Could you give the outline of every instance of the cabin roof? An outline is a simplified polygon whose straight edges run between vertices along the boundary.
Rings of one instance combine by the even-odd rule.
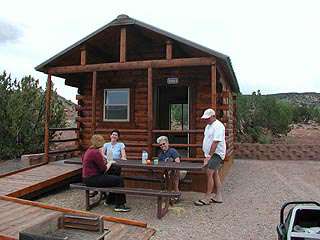
[[[231,82],[232,87],[235,92],[240,92],[240,91],[236,76],[233,69],[230,57],[226,55],[186,39],[178,36],[171,33],[148,24],[132,18],[126,15],[122,14],[112,21],[106,25],[98,29],[92,33],[80,40],[70,46],[37,66],[34,68],[38,71],[45,72],[47,65],[61,56],[73,49],[81,45],[99,33],[111,27],[116,26],[132,25],[136,25],[149,30],[155,32],[168,38],[184,44],[191,47],[213,56],[216,57],[219,62],[225,66],[229,74]]]

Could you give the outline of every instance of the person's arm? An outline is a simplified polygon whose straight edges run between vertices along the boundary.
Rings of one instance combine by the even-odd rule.
[[[173,154],[173,156],[172,156],[174,160],[174,162],[178,162],[179,164],[180,160],[180,157],[181,159],[180,155],[176,149],[174,149]]]
[[[96,151],[96,153],[93,159],[94,159],[94,161],[100,172],[106,172],[104,171],[108,170],[108,166],[106,166],[104,161],[103,158],[103,157],[100,150],[99,149],[97,153]]]
[[[213,141],[213,142],[210,149],[209,155],[211,158],[213,154],[214,154],[218,144],[220,141]]]
[[[127,160],[126,151],[125,150],[125,146],[124,143],[121,147],[121,160]]]
[[[112,162],[107,162],[105,166],[106,166],[106,168],[105,172],[107,172],[110,168],[112,164]]]

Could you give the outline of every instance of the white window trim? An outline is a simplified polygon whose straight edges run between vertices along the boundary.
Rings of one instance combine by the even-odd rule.
[[[104,89],[104,94],[103,111],[103,121],[108,122],[129,122],[130,120],[130,88],[107,88],[109,89]],[[106,105],[107,107],[106,100],[106,93],[109,91],[127,91],[128,93],[128,100],[127,104],[108,104],[108,106],[128,106],[127,111],[127,119],[106,119]]]

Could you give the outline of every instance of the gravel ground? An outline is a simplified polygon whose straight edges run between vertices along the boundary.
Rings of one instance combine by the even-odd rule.
[[[202,197],[201,193],[183,192],[183,201],[171,208],[167,215],[161,220],[156,219],[156,199],[128,196],[127,200],[132,209],[131,213],[114,213],[111,208],[102,204],[92,210],[98,213],[140,220],[148,223],[149,227],[156,229],[156,235],[151,239],[224,239],[250,239],[254,240],[277,239],[276,232],[276,226],[279,222],[279,211],[282,204],[287,201],[296,200],[315,200],[320,201],[320,162],[308,161],[301,162],[291,161],[236,160],[225,182],[224,189],[224,203],[200,207],[193,206],[193,201]],[[37,201],[77,209],[84,210],[84,193],[77,190],[65,190],[42,198]]]

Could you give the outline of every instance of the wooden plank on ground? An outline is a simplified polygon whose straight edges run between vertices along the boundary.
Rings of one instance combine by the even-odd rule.
[[[61,213],[68,213],[84,215],[99,216],[98,214],[64,208],[57,207],[31,201],[9,197],[4,196],[0,196],[0,206],[6,207],[6,211],[0,211],[0,239],[18,239],[19,232],[30,227],[51,219]],[[155,232],[155,229],[146,228],[146,224],[141,222],[127,219],[105,216],[103,216],[105,227],[111,229],[111,234],[104,239],[150,239]]]

